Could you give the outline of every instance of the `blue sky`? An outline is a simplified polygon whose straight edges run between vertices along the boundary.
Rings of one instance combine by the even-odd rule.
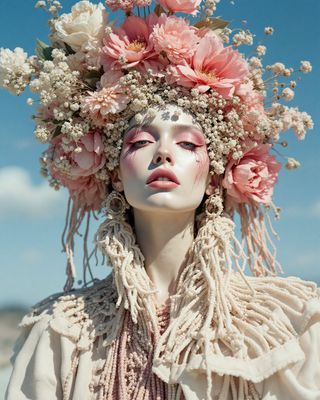
[[[282,138],[288,140],[290,146],[282,152],[300,160],[302,167],[295,171],[282,170],[275,192],[275,203],[283,209],[281,220],[273,223],[281,238],[278,244],[278,257],[287,275],[295,275],[320,282],[320,186],[319,182],[320,160],[320,26],[319,22],[320,0],[234,0],[221,0],[216,15],[232,21],[232,27],[242,27],[242,21],[246,19],[248,28],[256,34],[256,42],[263,41],[268,48],[265,64],[280,61],[289,66],[299,66],[300,60],[310,60],[313,65],[313,74],[303,76],[303,80],[298,85],[293,104],[311,114],[316,125],[303,142],[296,140],[291,132],[284,134]],[[1,240],[0,263],[0,306],[10,303],[21,303],[29,306],[47,295],[62,290],[64,282],[65,257],[60,250],[60,235],[63,227],[67,198],[66,193],[53,191],[39,175],[38,158],[44,147],[36,143],[33,137],[32,109],[26,105],[27,93],[17,98],[0,89],[1,140],[0,153],[0,233]],[[36,38],[47,41],[47,16],[44,11],[34,9],[35,0],[20,0],[13,8],[11,0],[2,0],[0,19],[0,47],[10,48],[23,47],[29,54],[33,54]],[[96,275],[103,278],[109,270],[104,266],[94,267]],[[276,33],[271,37],[264,37],[263,30],[265,26],[273,26]],[[66,0],[64,4],[64,12],[68,12],[74,1]],[[78,256],[76,260],[79,266],[82,258]],[[79,254],[81,249],[78,242]]]

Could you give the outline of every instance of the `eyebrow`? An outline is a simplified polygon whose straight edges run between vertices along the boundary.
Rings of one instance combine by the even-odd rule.
[[[189,129],[191,128],[203,134],[203,132],[201,128],[195,125],[179,124],[175,124],[173,129],[174,131],[176,130]],[[129,127],[125,133],[125,134],[131,130],[138,127],[139,128],[143,129],[144,128],[151,128],[153,129],[157,127],[156,125],[150,124],[139,124],[137,123]]]

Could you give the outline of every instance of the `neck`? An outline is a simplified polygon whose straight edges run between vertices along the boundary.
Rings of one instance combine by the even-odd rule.
[[[137,241],[145,258],[145,268],[148,275],[158,291],[155,301],[159,304],[165,303],[169,296],[175,293],[177,280],[178,276],[184,266],[186,256],[194,239],[194,221],[195,215],[194,211],[179,213],[161,213],[147,212],[134,209],[134,221]]]

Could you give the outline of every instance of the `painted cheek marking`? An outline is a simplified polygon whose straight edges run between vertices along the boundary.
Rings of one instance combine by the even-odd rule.
[[[177,142],[184,141],[193,143],[196,147],[193,153],[196,162],[195,167],[197,170],[195,181],[196,184],[200,180],[201,176],[208,168],[209,160],[206,147],[205,139],[202,133],[198,132],[194,132],[183,132],[178,135]]]
[[[201,176],[204,172],[209,170],[209,158],[206,149],[202,149],[204,150],[195,154],[197,166],[196,182],[199,181]]]

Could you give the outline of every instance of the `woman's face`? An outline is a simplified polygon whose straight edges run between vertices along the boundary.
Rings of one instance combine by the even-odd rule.
[[[155,116],[145,118],[143,123],[138,124],[134,117],[131,121],[129,128],[125,134],[120,159],[120,178],[127,201],[134,208],[147,211],[186,211],[195,210],[201,202],[209,182],[209,162],[204,135],[200,127],[193,121],[193,117],[175,105],[167,105],[165,110],[159,110]],[[179,118],[174,112],[180,112]]]

